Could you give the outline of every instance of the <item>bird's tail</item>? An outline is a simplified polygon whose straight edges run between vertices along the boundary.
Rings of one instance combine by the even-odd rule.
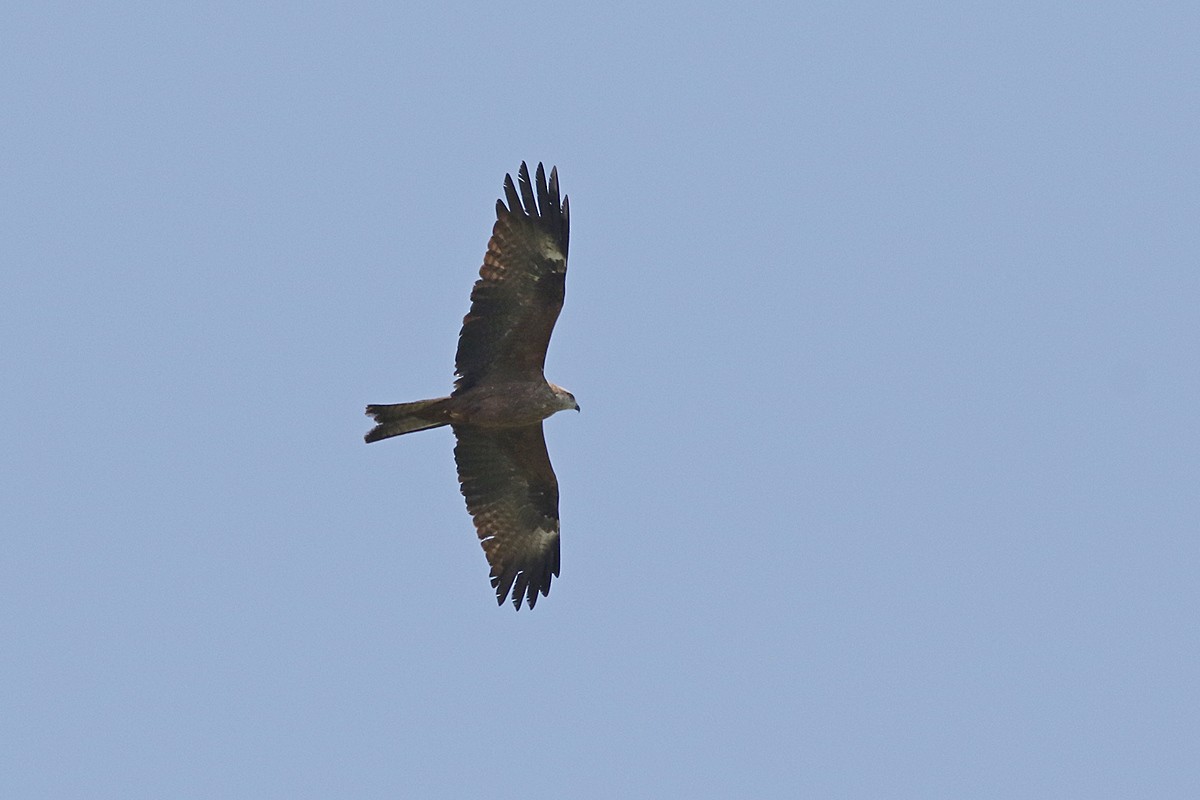
[[[366,414],[372,417],[378,425],[363,437],[367,443],[403,434],[442,426],[450,424],[448,405],[450,398],[445,397],[435,399],[406,403],[383,405],[367,405]]]

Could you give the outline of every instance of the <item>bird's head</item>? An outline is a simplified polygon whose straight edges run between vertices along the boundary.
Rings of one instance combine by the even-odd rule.
[[[579,412],[580,408],[575,398],[570,392],[556,385],[551,383],[550,386],[554,394],[559,401],[561,410],[575,410]]]

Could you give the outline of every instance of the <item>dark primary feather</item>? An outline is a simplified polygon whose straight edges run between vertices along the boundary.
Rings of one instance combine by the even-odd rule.
[[[539,594],[548,595],[552,578],[559,575],[560,556],[558,501],[558,485],[547,452],[541,423],[527,427],[500,429],[484,429],[466,426],[453,426],[456,437],[455,457],[462,491],[491,568],[491,581],[501,605],[511,593],[514,606],[519,609],[524,599],[532,609]]]
[[[508,174],[503,187],[508,204],[497,200],[497,216],[479,277],[471,293],[471,309],[464,319],[457,351],[455,393],[461,392],[486,379],[541,381],[549,340],[563,302],[569,237],[569,204],[566,198],[560,199],[557,171],[552,168],[548,182],[542,164],[537,165],[536,184],[531,180],[527,166],[522,161],[516,186]]]

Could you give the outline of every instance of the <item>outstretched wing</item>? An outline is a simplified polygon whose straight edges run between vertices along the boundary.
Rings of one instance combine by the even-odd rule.
[[[453,426],[457,440],[455,455],[461,488],[491,568],[491,582],[496,591],[498,603],[503,605],[511,589],[513,605],[520,610],[523,598],[533,609],[539,593],[548,595],[552,578],[558,576],[560,567],[558,485],[548,456],[541,423],[526,427],[499,429],[483,429],[466,426]]]
[[[504,186],[507,203],[497,200],[497,217],[478,280],[472,289],[470,310],[464,319],[457,349],[455,393],[461,392],[485,380],[541,380],[548,343],[563,303],[569,234],[569,203],[565,197],[560,201],[556,168],[552,168],[548,183],[541,163],[537,165],[535,186],[523,161],[518,174],[520,191],[507,174]]]

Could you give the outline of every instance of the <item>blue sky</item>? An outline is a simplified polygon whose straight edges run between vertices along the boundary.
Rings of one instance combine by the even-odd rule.
[[[614,797],[1195,797],[1199,791],[1200,424],[1200,147],[1199,15],[1189,4],[1005,4],[517,4],[200,4],[26,5],[0,18],[2,314],[0,538],[0,795],[25,798]],[[364,404],[434,397],[449,390],[456,337],[506,174],[524,161],[556,164],[573,205],[569,289],[546,369],[584,408],[545,424],[562,492],[563,574],[533,612],[498,608],[455,479],[450,433],[437,430],[366,447]]]

